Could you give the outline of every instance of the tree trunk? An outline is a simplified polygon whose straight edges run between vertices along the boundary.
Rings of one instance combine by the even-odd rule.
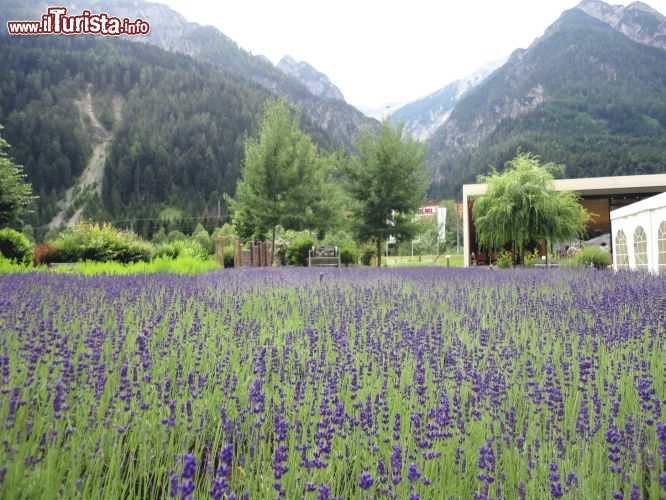
[[[381,267],[381,245],[382,241],[380,237],[377,237],[377,244],[376,242],[377,248],[377,262],[376,267]]]
[[[272,235],[271,254],[271,258],[270,260],[272,268],[275,264],[275,260],[274,262],[275,256],[275,251],[276,231],[276,226],[273,226],[272,231]]]

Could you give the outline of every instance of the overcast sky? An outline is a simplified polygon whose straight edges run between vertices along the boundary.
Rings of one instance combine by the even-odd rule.
[[[340,89],[349,103],[363,109],[375,108],[412,101],[429,94],[458,78],[465,76],[484,64],[508,56],[514,49],[527,47],[567,10],[576,6],[579,0],[405,0],[338,0],[333,3],[310,0],[222,0],[214,3],[191,0],[154,0],[168,5],[191,21],[216,27],[252,54],[266,56],[275,64],[287,53],[299,61],[306,61],[323,73]],[[646,0],[647,4],[666,15],[666,0]]]

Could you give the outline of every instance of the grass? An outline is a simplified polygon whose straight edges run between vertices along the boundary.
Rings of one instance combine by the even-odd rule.
[[[56,265],[51,267],[45,265],[36,267],[27,265],[17,264],[0,257],[0,274],[40,271],[46,271],[61,274],[81,274],[90,276],[101,275],[127,275],[169,273],[180,275],[196,275],[219,269],[220,265],[214,259],[204,260],[188,256],[180,256],[174,259],[167,257],[157,257],[148,262],[135,262],[125,264],[111,261],[107,262],[99,262],[89,261]]]
[[[116,262],[94,262],[90,261],[78,263],[71,265],[62,265],[51,268],[54,272],[61,273],[78,273],[92,276],[97,275],[128,275],[143,274],[166,273],[189,275],[201,274],[213,270],[220,269],[220,265],[213,259],[203,261],[194,257],[184,256],[180,256],[174,259],[167,257],[157,257],[148,262],[137,262],[125,264]]]

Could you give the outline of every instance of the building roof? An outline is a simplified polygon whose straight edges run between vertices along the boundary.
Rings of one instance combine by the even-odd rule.
[[[666,207],[666,192],[654,196],[611,211],[610,216],[611,220],[632,215],[647,210],[653,210],[659,208]]]
[[[556,179],[553,184],[556,190],[564,190],[576,192],[582,196],[649,193],[666,192],[666,174],[650,174],[646,175],[638,175],[565,179]],[[487,189],[487,184],[464,184],[463,189],[463,196],[478,196],[484,194]]]

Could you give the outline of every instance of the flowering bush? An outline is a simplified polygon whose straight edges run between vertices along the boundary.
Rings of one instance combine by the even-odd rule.
[[[135,234],[129,231],[117,229],[108,224],[101,225],[94,223],[82,221],[62,233],[51,243],[56,250],[59,257],[64,262],[75,262],[88,260],[101,262],[116,261],[125,263],[140,261],[149,261],[152,257],[154,250],[153,245],[141,239]]]

